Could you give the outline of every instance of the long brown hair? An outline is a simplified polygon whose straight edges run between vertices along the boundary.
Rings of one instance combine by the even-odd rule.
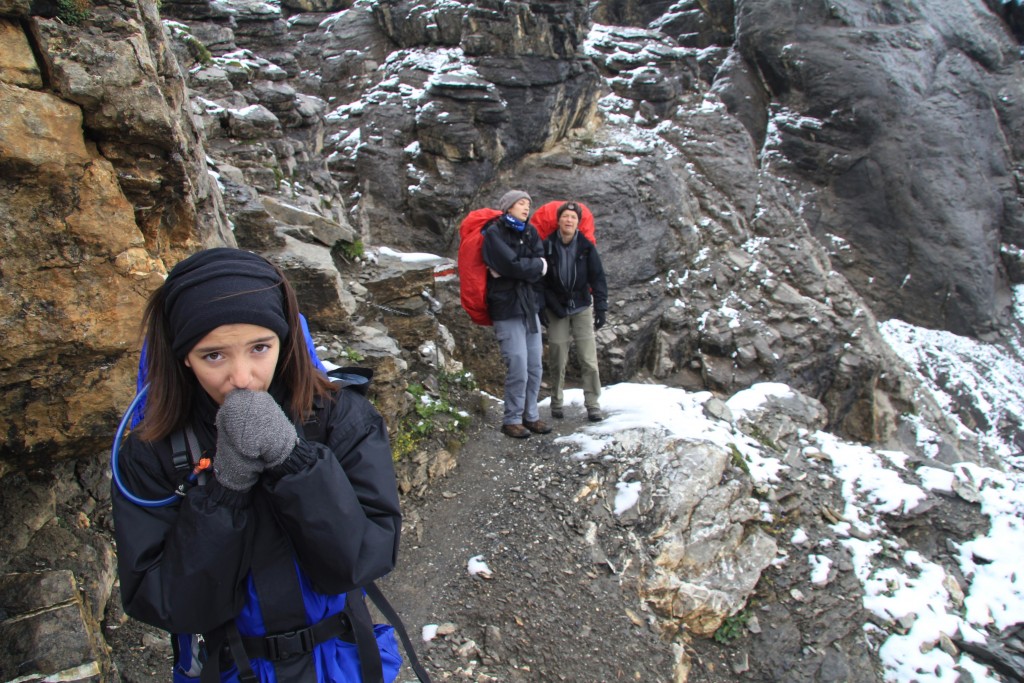
[[[145,341],[147,390],[145,416],[139,427],[139,438],[148,441],[157,441],[184,427],[189,420],[194,395],[198,382],[194,374],[172,351],[172,335],[165,308],[167,290],[166,283],[150,295],[143,315],[140,331]],[[275,381],[280,381],[287,389],[289,398],[288,411],[293,416],[307,417],[313,410],[314,400],[318,397],[330,397],[335,390],[334,385],[316,369],[309,355],[299,317],[299,309],[295,291],[279,267],[270,263],[280,278],[279,286],[283,293],[285,318],[288,323],[289,334],[284,338],[275,373]]]

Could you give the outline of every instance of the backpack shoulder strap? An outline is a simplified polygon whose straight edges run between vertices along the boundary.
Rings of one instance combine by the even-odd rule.
[[[314,403],[312,414],[305,420],[293,420],[299,436],[306,440],[327,444],[327,431],[332,409],[332,401],[342,401],[342,389],[352,390],[364,396],[367,394],[369,385],[373,375],[372,369],[357,367],[340,367],[331,370],[326,373],[329,380],[338,390],[333,398],[317,398]]]
[[[202,450],[194,431],[190,424],[183,428],[175,430],[168,438],[170,445],[170,454],[160,459],[165,473],[170,481],[174,482],[174,492],[182,497],[199,477],[205,476],[205,473],[200,473],[197,465],[202,457]]]
[[[365,587],[366,593],[380,612],[389,622],[398,634],[408,657],[410,666],[416,674],[421,683],[430,683],[431,679],[419,660],[403,622],[397,612],[374,582],[370,582]]]
[[[356,589],[346,593],[344,612],[348,617],[358,654],[362,683],[384,683],[383,666],[371,615],[365,603],[362,590]]]
[[[193,463],[193,456],[186,437],[185,430],[181,429],[174,431],[170,436],[171,450],[171,465],[175,473],[179,473],[183,470],[191,470]]]

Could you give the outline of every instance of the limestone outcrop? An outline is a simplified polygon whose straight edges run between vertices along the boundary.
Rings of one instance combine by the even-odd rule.
[[[35,62],[28,38],[15,23],[0,21],[11,68],[12,82],[0,82],[0,255],[0,335],[5,340],[0,355],[0,408],[6,423],[1,470],[6,472],[16,458],[20,467],[40,466],[62,451],[67,456],[91,453],[110,436],[109,426],[124,388],[130,387],[135,365],[125,353],[134,338],[144,297],[159,282],[165,266],[148,251],[133,208],[120,185],[116,168],[84,134],[82,108],[42,88],[41,71]]]

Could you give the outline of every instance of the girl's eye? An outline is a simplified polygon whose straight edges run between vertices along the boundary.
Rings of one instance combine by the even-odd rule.
[[[219,352],[211,352],[204,355],[203,359],[211,362],[215,362],[219,360],[224,356]]]
[[[269,344],[265,344],[261,343],[254,346],[252,350],[256,353],[263,353],[267,352],[271,348]]]

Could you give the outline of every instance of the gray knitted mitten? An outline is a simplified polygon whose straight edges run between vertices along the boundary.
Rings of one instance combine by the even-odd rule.
[[[260,464],[258,472],[281,463],[290,455],[299,440],[292,422],[269,393],[244,390],[235,390],[228,394],[217,413],[216,420],[218,431],[218,461],[224,447]]]
[[[233,448],[229,442],[219,436],[217,450],[213,465],[216,478],[224,487],[238,491],[248,491],[257,481],[265,466],[262,460],[246,456]]]

